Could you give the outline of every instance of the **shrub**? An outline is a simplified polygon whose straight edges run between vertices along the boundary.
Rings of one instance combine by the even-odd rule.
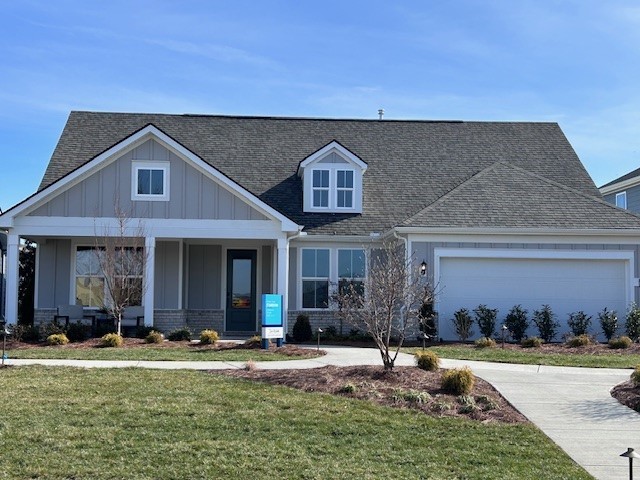
[[[473,396],[469,395],[460,395],[457,399],[461,406],[458,411],[466,414],[479,410],[479,409]]]
[[[308,315],[304,314],[299,314],[296,319],[293,329],[293,337],[296,342],[305,342],[310,341],[313,337],[313,335]]]
[[[522,308],[521,305],[514,305],[505,318],[505,325],[508,329],[516,342],[521,342],[524,337],[529,326],[529,321],[527,317],[527,310]]]
[[[173,341],[191,341],[191,331],[187,328],[181,328],[170,332],[167,336],[168,340]]]
[[[436,371],[440,366],[440,360],[438,356],[435,352],[428,350],[423,351],[416,351],[415,356],[416,365],[421,369],[428,371]]]
[[[454,319],[452,319],[456,333],[461,341],[464,342],[473,334],[472,325],[473,327],[473,319],[469,312],[466,308],[462,308],[454,313]]]
[[[533,336],[535,337],[529,337],[521,341],[521,346],[524,348],[536,348],[541,347],[544,342],[545,341],[538,337]]]
[[[39,330],[38,328],[31,325],[22,324],[18,324],[13,327],[11,333],[14,339],[19,342],[31,342],[35,343],[39,341],[40,337]]]
[[[495,329],[496,321],[498,310],[489,308],[485,305],[481,303],[474,311],[475,316],[478,327],[480,332],[483,337],[489,338],[493,337],[495,333]]]
[[[543,305],[541,310],[534,311],[533,317],[533,321],[538,329],[541,338],[546,342],[552,341],[555,336],[560,325],[556,320],[556,317],[549,305]]]
[[[627,336],[631,338],[635,343],[640,337],[640,309],[636,304],[632,304],[626,316],[625,328]]]
[[[590,337],[589,336],[585,334],[580,334],[582,335],[578,335],[571,338],[567,341],[568,346],[573,347],[577,347],[590,345],[592,342]]]
[[[496,342],[492,338],[486,337],[481,337],[474,342],[476,347],[479,348],[491,348],[496,347]]]
[[[65,328],[56,322],[49,322],[40,324],[39,329],[39,338],[47,340],[46,339],[51,335],[65,333]]]
[[[640,386],[640,365],[637,365],[634,370],[631,374],[630,377],[635,387],[636,387]]]
[[[357,390],[357,386],[355,384],[351,383],[347,383],[342,386],[338,389],[338,393],[350,394],[354,394]]]
[[[243,367],[245,371],[254,371],[257,369],[257,365],[255,361],[251,359],[248,359],[244,365],[244,367]]]
[[[591,324],[592,317],[588,315],[583,311],[574,312],[569,314],[568,326],[575,337],[586,335]]]
[[[102,342],[102,346],[107,347],[120,347],[123,345],[124,341],[122,336],[115,333],[109,333],[101,337]]]
[[[621,337],[614,338],[608,341],[609,348],[614,349],[624,349],[628,348],[632,345],[632,341],[629,337],[625,336],[619,336]]]
[[[321,334],[321,338],[328,340],[334,340],[341,339],[342,337],[338,332],[335,326],[329,326],[322,329],[323,333]]]
[[[200,336],[200,343],[204,345],[214,345],[219,339],[219,335],[217,331],[210,329],[206,329],[201,331]]]
[[[68,338],[71,342],[80,342],[86,340],[89,336],[92,328],[88,325],[84,325],[80,322],[76,322],[69,325],[67,329],[66,334]]]
[[[150,333],[155,331],[153,327],[149,326],[140,326],[136,328],[135,337],[138,338],[142,339],[146,339]]]
[[[160,344],[164,342],[164,338],[163,334],[157,331],[153,330],[145,337],[145,342],[149,344]]]
[[[441,388],[444,390],[457,395],[468,395],[472,390],[475,383],[475,377],[470,368],[465,366],[461,368],[453,369],[445,371],[442,376],[442,381]]]
[[[65,345],[69,343],[69,339],[67,337],[64,333],[59,333],[57,334],[53,334],[48,336],[46,340],[47,344],[50,345]]]
[[[453,409],[454,405],[450,402],[444,399],[440,399],[436,398],[436,399],[431,405],[431,409],[434,411],[439,413],[449,411]]]
[[[612,339],[616,333],[618,328],[618,319],[616,311],[607,311],[607,308],[605,307],[602,312],[598,313],[601,328],[604,335],[607,340],[608,341]]]
[[[396,388],[393,393],[392,398],[395,402],[405,401],[409,403],[415,403],[422,404],[427,403],[431,399],[431,395],[427,392],[423,392],[415,390],[404,390],[400,388]]]
[[[499,408],[499,405],[496,400],[486,395],[481,395],[476,398],[476,402],[481,405],[481,410],[486,411],[495,410]]]
[[[262,336],[258,335],[254,335],[245,341],[244,344],[245,346],[253,348],[257,348],[261,347]]]

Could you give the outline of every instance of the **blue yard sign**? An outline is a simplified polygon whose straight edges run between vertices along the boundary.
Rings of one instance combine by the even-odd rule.
[[[272,338],[277,339],[278,346],[282,346],[282,338],[284,337],[283,318],[282,299],[282,295],[274,294],[262,294],[262,348],[268,348],[268,340]]]

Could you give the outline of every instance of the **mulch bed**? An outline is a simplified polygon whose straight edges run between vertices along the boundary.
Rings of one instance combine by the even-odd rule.
[[[611,391],[611,395],[622,404],[640,413],[640,387],[634,386],[633,382],[629,380],[615,386]]]
[[[442,371],[429,372],[413,367],[396,367],[391,371],[386,371],[380,366],[364,366],[342,367],[329,366],[315,369],[263,370],[229,370],[210,372],[217,374],[286,386],[309,392],[319,392],[345,396],[392,407],[417,409],[431,416],[444,417],[462,417],[482,422],[521,423],[528,423],[527,419],[502,397],[490,384],[478,378],[471,394],[474,406],[465,405],[462,398],[445,392],[440,388]],[[429,393],[418,400],[421,392]]]
[[[635,354],[640,356],[640,343],[633,343],[629,348],[623,349],[610,349],[607,343],[598,343],[590,345],[577,347],[571,347],[564,343],[554,343],[544,344],[540,347],[524,348],[519,344],[509,343],[505,343],[504,350],[519,351],[528,351],[533,353],[550,354],[577,355],[616,355],[623,356]],[[429,346],[441,346],[445,347],[448,345],[459,347],[464,347],[475,350],[476,346],[472,343],[463,344],[459,343],[454,343],[448,344],[447,342],[438,344],[426,344]],[[496,348],[501,349],[503,345],[498,342]]]

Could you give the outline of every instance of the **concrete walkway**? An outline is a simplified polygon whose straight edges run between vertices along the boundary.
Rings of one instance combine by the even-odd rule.
[[[628,479],[628,460],[618,456],[629,447],[640,449],[640,414],[620,405],[608,392],[615,385],[629,378],[630,370],[561,367],[505,364],[444,359],[441,366],[449,368],[467,365],[480,377],[488,381],[509,401],[595,478],[606,480]],[[381,365],[380,353],[375,349],[332,347],[322,347],[328,355],[315,359],[266,362],[257,362],[257,368],[264,369],[313,368],[329,365],[343,366],[356,365]],[[191,369],[204,370],[242,368],[245,362],[197,362],[179,361],[173,362],[115,361],[39,360],[23,360],[13,359],[6,362],[13,365],[45,364],[94,368],[135,367],[165,369]],[[413,357],[402,353],[397,360],[396,365],[413,365]],[[640,461],[635,462],[640,470]]]

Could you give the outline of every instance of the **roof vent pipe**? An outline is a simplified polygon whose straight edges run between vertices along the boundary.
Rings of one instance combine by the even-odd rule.
[[[378,109],[379,120],[382,120],[384,115],[384,109],[380,108],[381,109]]]

